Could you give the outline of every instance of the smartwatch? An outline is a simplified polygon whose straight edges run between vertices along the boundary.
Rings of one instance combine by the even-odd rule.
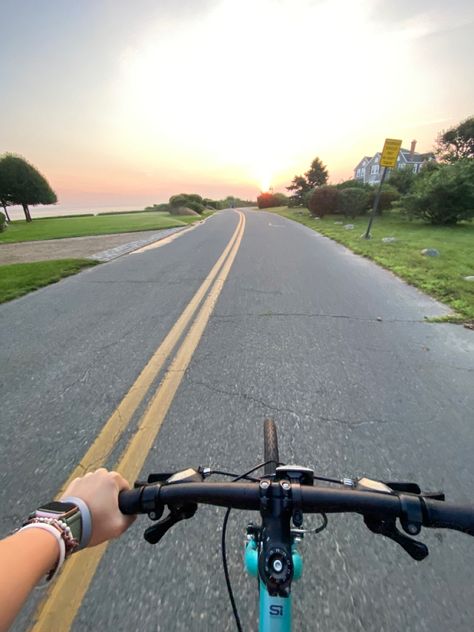
[[[69,529],[73,539],[76,541],[78,548],[82,543],[83,535],[81,511],[75,503],[66,501],[53,501],[42,505],[29,515],[29,520],[42,519],[60,521],[66,524]]]

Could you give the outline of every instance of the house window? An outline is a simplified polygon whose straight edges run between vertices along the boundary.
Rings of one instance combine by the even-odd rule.
[[[373,165],[371,168],[371,175],[375,175],[379,173],[379,166],[377,165]]]

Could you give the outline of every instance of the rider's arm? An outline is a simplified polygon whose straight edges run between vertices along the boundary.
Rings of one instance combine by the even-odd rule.
[[[5,632],[11,624],[34,586],[58,563],[60,548],[56,535],[42,528],[30,528],[18,532],[0,541],[0,632]],[[94,546],[119,535],[124,532],[133,521],[133,517],[123,515],[118,508],[118,493],[129,488],[127,481],[117,472],[108,472],[103,468],[81,478],[75,479],[65,491],[64,497],[74,497],[82,499],[90,510],[92,522],[92,532],[89,546]]]

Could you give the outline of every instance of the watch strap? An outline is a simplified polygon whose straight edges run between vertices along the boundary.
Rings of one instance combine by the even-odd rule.
[[[85,501],[80,498],[72,496],[61,498],[61,502],[69,502],[74,504],[78,507],[82,524],[81,535],[79,543],[79,550],[87,547],[90,541],[92,533],[92,522],[91,513],[88,506]]]

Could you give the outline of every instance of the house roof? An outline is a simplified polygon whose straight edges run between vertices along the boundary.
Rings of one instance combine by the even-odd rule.
[[[355,170],[366,163],[371,160],[371,157],[369,156],[365,156],[359,161],[360,162],[356,165]]]
[[[417,164],[422,163],[426,161],[435,159],[435,156],[433,152],[428,152],[422,153],[414,152],[413,155],[409,149],[401,148],[399,154],[401,159],[404,163]],[[373,163],[376,158],[381,156],[381,152],[376,152],[372,157],[368,156],[364,156],[359,162],[354,169],[354,172],[361,167],[366,167]]]
[[[434,157],[434,152],[429,152],[423,153],[421,154],[417,152],[411,153],[411,151],[403,148],[400,150],[400,154],[402,155],[406,162],[413,163],[421,163]]]

